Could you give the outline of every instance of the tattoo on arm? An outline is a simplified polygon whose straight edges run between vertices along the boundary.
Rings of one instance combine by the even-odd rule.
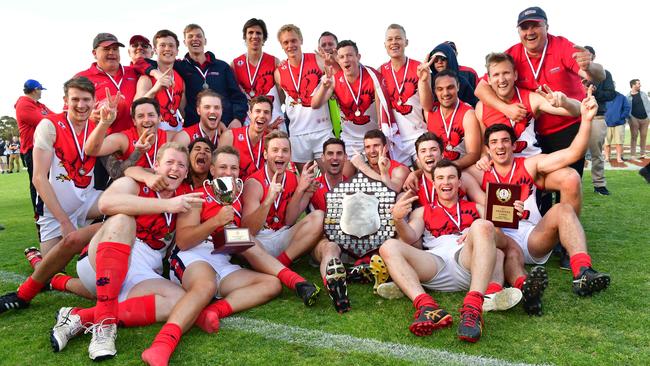
[[[105,166],[111,178],[115,180],[123,176],[124,176],[124,172],[127,168],[135,165],[135,164],[140,158],[142,154],[137,148],[125,161],[118,160],[114,153],[108,156],[105,162]]]

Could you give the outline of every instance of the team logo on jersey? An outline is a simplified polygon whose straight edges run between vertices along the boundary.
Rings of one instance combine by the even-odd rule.
[[[143,192],[146,194],[150,193],[149,192],[149,188],[146,186],[143,187]]]
[[[504,203],[510,200],[512,196],[512,193],[510,189],[505,188],[501,188],[496,191],[496,195],[498,200],[503,203]]]
[[[244,136],[243,134],[239,134],[238,136],[238,140],[240,141],[244,141]]]
[[[243,60],[238,60],[237,62],[237,66],[242,66],[244,64]]]
[[[213,199],[209,196],[208,195],[205,199],[207,203],[209,203],[213,202]]]
[[[41,110],[41,114],[43,115],[47,115],[48,114],[47,110]]]
[[[194,133],[193,136],[194,139],[197,139],[201,136],[197,133]]]
[[[61,128],[66,129],[66,128],[62,121],[58,121],[58,124]]]
[[[344,82],[344,77],[342,76],[340,76],[339,81],[340,83],[344,83],[345,81]]]
[[[325,188],[324,187],[323,183],[320,183],[319,188],[321,189]]]

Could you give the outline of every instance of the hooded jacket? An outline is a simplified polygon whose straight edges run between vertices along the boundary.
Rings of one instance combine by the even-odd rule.
[[[459,80],[459,87],[458,96],[460,100],[469,104],[475,107],[479,99],[474,94],[474,87],[463,74],[465,72],[459,72],[459,66],[454,50],[447,44],[441,43],[432,50],[429,55],[431,57],[437,52],[441,52],[446,55],[448,64],[447,68],[455,72]],[[438,71],[436,71],[433,63],[430,68],[432,72],[431,82],[432,90],[434,90],[434,99],[435,97],[435,88],[434,81]]]

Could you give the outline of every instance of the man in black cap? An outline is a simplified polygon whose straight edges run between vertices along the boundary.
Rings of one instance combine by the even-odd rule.
[[[615,86],[610,72],[605,69],[605,79],[599,82],[594,82],[584,79],[585,86],[593,85],[595,89],[593,92],[599,107],[597,113],[592,122],[592,128],[588,148],[590,152],[592,166],[591,164],[592,181],[595,193],[606,196],[610,194],[606,186],[604,171],[605,160],[609,160],[608,156],[603,157],[602,151],[607,129],[605,118],[606,108],[607,103],[615,98],[616,94]],[[592,60],[595,59],[595,50],[590,46],[585,46],[585,49],[589,51],[592,55]]]
[[[153,54],[153,49],[151,43],[148,38],[147,38],[142,35],[135,35],[130,38],[128,50],[129,55],[131,59],[131,65],[134,65],[138,59],[152,58]]]

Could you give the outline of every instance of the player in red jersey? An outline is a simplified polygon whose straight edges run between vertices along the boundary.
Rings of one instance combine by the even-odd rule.
[[[38,223],[40,227],[41,250],[44,254],[43,259],[35,268],[34,273],[20,286],[18,290],[0,297],[0,313],[10,309],[19,309],[26,308],[32,300],[46,285],[49,280],[66,265],[87,243],[98,228],[99,224],[87,226],[87,220],[100,217],[97,201],[101,192],[93,188],[93,168],[97,159],[86,154],[84,147],[84,140],[96,125],[88,119],[94,106],[95,89],[91,81],[84,77],[76,77],[64,83],[64,100],[68,107],[68,111],[60,114],[52,114],[40,121],[34,135],[34,184],[38,192],[38,206],[41,211]],[[87,297],[92,296],[80,286],[79,280],[74,280],[69,276],[58,276],[50,282],[55,289],[71,291]],[[109,93],[108,102],[101,108],[100,123],[110,123],[115,117],[119,95],[112,98]]]
[[[475,203],[458,199],[461,170],[449,160],[441,160],[434,169],[433,175],[437,197],[436,204],[421,207],[411,212],[411,204],[419,198],[410,191],[399,199],[392,210],[399,239],[391,239],[382,244],[379,251],[385,262],[392,278],[399,287],[412,301],[416,310],[415,319],[408,329],[417,336],[430,335],[434,330],[452,325],[452,316],[439,306],[434,299],[426,293],[423,287],[439,291],[468,291],[464,299],[458,333],[460,339],[471,342],[477,342],[482,333],[483,318],[482,314],[483,298],[497,261],[495,229],[491,222],[481,219],[483,207]],[[404,219],[410,214],[409,223]]]
[[[196,97],[197,103],[197,113],[199,116],[199,122],[183,129],[174,137],[174,141],[186,146],[192,141],[197,138],[202,137],[209,139],[215,147],[218,145],[219,135],[227,130],[225,124],[221,121],[222,113],[222,97],[217,93],[209,89],[199,92]]]
[[[391,157],[401,163],[409,166],[415,162],[416,154],[414,147],[415,140],[427,130],[423,112],[418,93],[418,76],[417,69],[420,64],[419,61],[406,57],[405,52],[408,42],[404,28],[398,24],[390,24],[386,31],[384,44],[391,61],[382,65],[379,70],[383,78],[383,82],[386,89],[388,98],[401,138],[400,146],[396,147],[397,153]]]
[[[525,158],[514,158],[513,149],[516,136],[511,126],[499,124],[486,128],[484,144],[488,147],[493,160],[493,168],[487,173],[472,167],[467,171],[481,182],[484,190],[488,182],[500,182],[521,185],[524,211],[518,229],[503,229],[504,233],[513,239],[523,250],[525,263],[544,264],[548,259],[559,238],[570,257],[570,263],[574,278],[572,291],[581,296],[590,295],[606,288],[609,284],[609,275],[596,272],[591,267],[591,257],[587,254],[586,238],[581,224],[573,208],[565,203],[556,204],[542,217],[538,210],[535,195],[536,188],[544,188],[546,176],[556,170],[564,168],[584,154],[590,134],[590,123],[597,110],[597,105],[589,89],[587,98],[581,104],[582,121],[578,134],[570,146],[551,154],[540,154]],[[534,298],[528,299],[524,293],[524,306],[529,313],[541,315],[541,302]],[[546,286],[540,283],[540,292]]]
[[[122,176],[125,169],[134,165],[152,169],[158,149],[165,143],[173,138],[175,131],[164,131],[158,128],[160,121],[160,106],[156,99],[141,98],[134,101],[131,107],[131,113],[135,126],[128,130],[106,136],[106,132],[110,127],[110,123],[100,123],[87,140],[85,146],[88,156],[105,156],[115,154],[117,158],[117,164],[109,163],[108,171],[114,179]]]
[[[93,39],[93,49],[92,53],[96,60],[89,69],[78,73],[76,76],[85,76],[93,82],[96,92],[95,99],[98,104],[93,114],[90,118],[95,121],[99,120],[98,114],[99,108],[104,103],[107,96],[107,91],[114,95],[118,93],[122,95],[119,102],[116,120],[109,129],[109,133],[122,131],[130,128],[133,126],[131,117],[129,113],[130,106],[135,97],[139,71],[143,71],[147,64],[142,60],[142,67],[135,68],[131,66],[124,66],[120,64],[120,54],[119,47],[124,47],[113,34],[107,33],[100,33]]]
[[[281,109],[281,105],[284,100],[284,94],[280,86],[276,82],[274,78],[274,73],[276,68],[280,63],[279,59],[273,56],[263,52],[263,47],[268,38],[268,33],[265,22],[261,19],[251,18],[244,25],[242,30],[243,34],[243,38],[246,44],[247,52],[234,59],[230,64],[237,82],[242,91],[246,96],[249,101],[256,96],[266,96],[273,104],[272,128],[278,127],[282,130],[286,131],[286,127],[283,122],[283,113]],[[251,122],[248,118],[245,125]]]
[[[566,97],[562,92],[550,90],[548,86],[538,89],[537,93],[516,87],[517,74],[512,57],[506,53],[491,53],[486,58],[486,65],[488,73],[488,80],[492,89],[501,100],[510,104],[519,103],[525,106],[529,112],[524,119],[517,121],[510,120],[503,113],[481,101],[477,104],[476,115],[481,127],[482,134],[487,127],[497,124],[511,124],[518,139],[514,142],[514,157],[527,157],[541,153],[534,130],[535,121],[543,113],[570,116],[580,116],[580,102],[574,99]],[[555,171],[547,175],[545,181],[545,190],[561,191],[561,202],[570,204],[579,216],[581,209],[582,194],[581,179],[574,169],[564,168]],[[486,149],[483,150],[487,153],[477,163],[477,167],[485,171],[490,171],[490,159]]]
[[[383,132],[377,129],[366,131],[363,139],[364,149],[364,155],[356,153],[351,160],[351,162],[357,170],[372,179],[383,182],[387,187],[396,192],[400,192],[405,181],[409,173],[409,169],[401,163],[389,158],[388,151],[388,142]]]
[[[271,100],[264,95],[253,97],[249,102],[249,108],[248,119],[251,123],[247,126],[227,130],[221,137],[219,142],[220,146],[232,146],[240,152],[239,157],[239,162],[240,166],[239,173],[241,179],[245,181],[249,176],[258,171],[265,165],[264,155],[262,149],[267,131],[271,128],[269,124],[273,114],[273,104]]]
[[[460,101],[458,97],[458,80],[456,74],[449,70],[443,70],[437,73],[434,82],[436,97],[440,104],[437,108],[433,104],[433,97],[431,88],[429,66],[433,60],[428,58],[418,67],[420,100],[425,112],[425,118],[429,131],[439,136],[444,142],[443,156],[447,159],[454,161],[462,169],[474,164],[480,157],[481,148],[480,143],[480,128],[473,109],[470,105]]]
[[[56,325],[51,332],[51,340],[55,351],[60,351],[65,347],[69,339],[82,333],[84,323],[91,323],[92,338],[89,348],[89,357],[95,361],[112,357],[116,354],[115,343],[118,323],[127,326],[146,325],[168,317],[173,306],[185,294],[181,288],[161,276],[163,259],[167,249],[173,239],[176,219],[175,214],[189,210],[192,206],[203,202],[198,193],[190,193],[189,187],[183,184],[188,168],[187,148],[174,143],[167,143],[160,148],[154,166],[156,173],[166,177],[168,185],[164,191],[156,192],[128,177],[121,178],[113,183],[99,200],[99,207],[103,213],[111,216],[91,240],[86,254],[77,264],[77,271],[86,288],[97,295],[96,306],[88,309],[74,308],[63,308],[59,310]]]
[[[158,56],[157,62],[158,70],[164,75],[158,80],[152,76],[143,75],[139,78],[137,86],[136,98],[144,97],[157,99],[161,107],[161,119],[160,128],[164,130],[178,131],[182,129],[184,121],[182,113],[186,105],[184,81],[178,72],[173,69],[174,63],[178,53],[179,41],[175,33],[165,29],[159,31],[154,35],[153,40],[155,51]]]
[[[304,210],[308,204],[312,210],[324,213],[327,209],[326,194],[337,185],[347,179],[343,174],[343,168],[347,159],[344,142],[340,139],[330,138],[323,145],[323,154],[321,158],[322,173],[319,177],[306,181],[309,188],[303,190],[297,189],[294,197],[300,200],[300,210]],[[333,242],[322,236],[311,254],[317,263],[320,263],[320,274],[332,300],[335,310],[341,314],[350,310],[350,303],[347,292],[346,271],[341,259],[341,250],[337,243]],[[302,179],[314,168],[315,164],[306,166]]]
[[[342,129],[341,138],[346,144],[347,150],[360,151],[363,147],[363,136],[368,130],[381,129],[389,139],[388,150],[392,153],[394,149],[393,137],[397,135],[397,127],[392,119],[384,91],[381,86],[381,75],[375,70],[361,64],[357,45],[353,41],[343,40],[337,46],[337,59],[340,69],[334,73],[334,69],[328,67],[322,81],[322,87],[315,92],[312,102],[315,106],[320,106],[326,103],[332,95],[336,96],[341,112],[341,123]]]
[[[323,233],[323,220],[324,216],[322,211],[315,211],[298,221],[301,211],[301,200],[307,200],[301,192],[312,188],[313,172],[314,165],[309,171],[303,173],[299,181],[296,175],[286,169],[291,157],[291,145],[285,132],[275,130],[265,137],[264,154],[266,162],[261,170],[251,175],[244,184],[242,226],[249,228],[270,254],[279,259],[282,264],[289,266],[293,260],[314,248]]]

